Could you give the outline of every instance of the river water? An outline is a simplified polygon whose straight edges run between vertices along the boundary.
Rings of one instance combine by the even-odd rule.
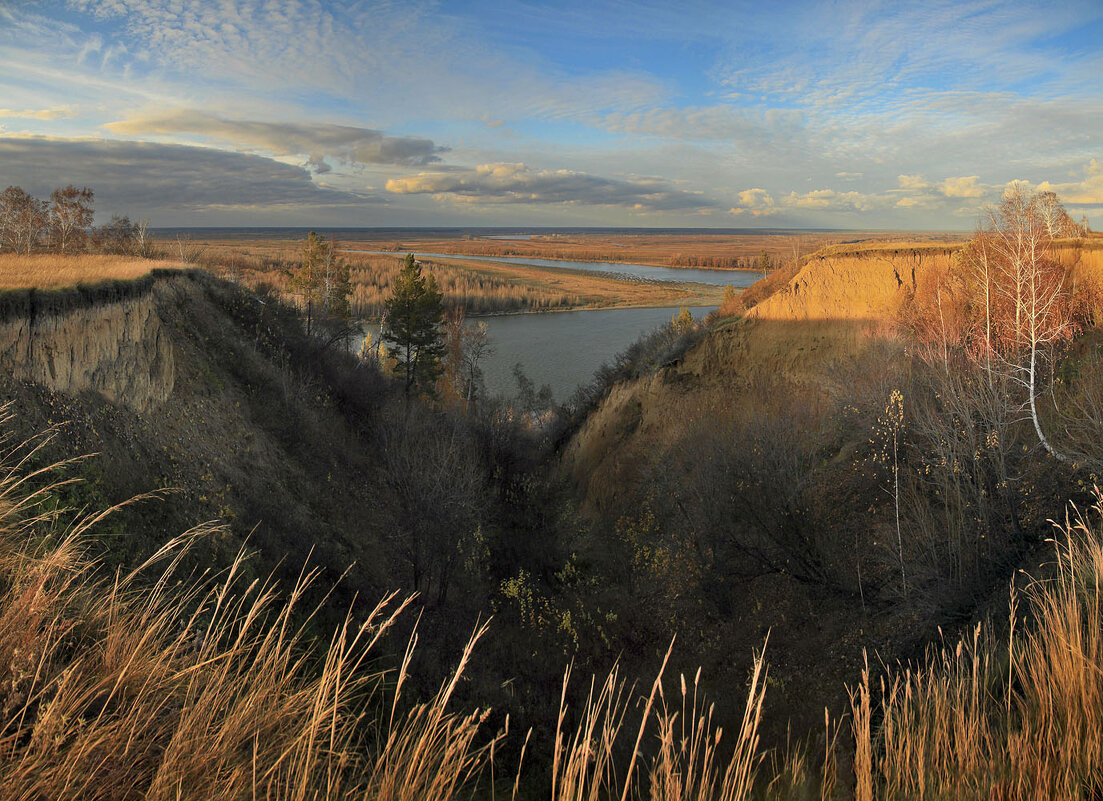
[[[580,384],[588,382],[603,363],[608,363],[643,334],[671,320],[679,308],[641,308],[629,309],[591,310],[469,318],[469,324],[477,319],[486,323],[493,351],[482,366],[488,393],[492,395],[515,396],[517,387],[512,368],[518,363],[538,388],[545,383],[550,387],[557,402],[565,402]],[[701,320],[715,307],[691,308],[695,319]],[[380,329],[377,324],[365,326],[377,343]]]
[[[437,258],[580,270],[607,274],[611,277],[627,280],[661,281],[699,283],[722,286],[729,284],[737,288],[747,288],[762,276],[758,272],[739,270],[718,270],[687,268],[671,268],[648,265],[602,262],[577,261],[523,257],[500,257],[472,256],[427,252],[414,252],[415,257],[421,259]],[[405,253],[386,251],[354,251],[349,252],[405,257]]]
[[[566,401],[580,384],[587,383],[602,364],[609,363],[644,333],[669,322],[679,309],[674,307],[595,310],[507,315],[479,318],[486,323],[493,351],[482,366],[488,393],[492,395],[513,396],[518,391],[512,368],[518,363],[538,388],[547,383],[557,402]],[[634,264],[558,260],[522,257],[484,257],[415,251],[415,257],[425,259],[437,258],[514,264],[590,271],[629,281],[667,281],[683,283],[695,283],[746,288],[761,277],[756,272],[673,268]],[[702,320],[715,306],[691,309],[695,319]],[[405,253],[372,251],[349,251],[403,257]],[[377,343],[379,336],[379,325],[365,326]]]

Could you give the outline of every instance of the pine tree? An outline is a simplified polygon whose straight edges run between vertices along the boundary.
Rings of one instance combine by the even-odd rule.
[[[441,328],[443,317],[443,297],[433,276],[424,277],[412,254],[408,254],[395,282],[392,296],[386,301],[383,338],[390,346],[389,353],[396,363],[395,372],[403,377],[407,396],[413,391],[422,394],[433,395],[435,382],[441,371],[441,360],[445,352],[444,338]]]

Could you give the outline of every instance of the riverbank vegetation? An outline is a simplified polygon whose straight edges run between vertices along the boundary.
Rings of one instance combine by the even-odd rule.
[[[524,235],[515,239],[456,235],[448,237],[414,234],[401,240],[383,237],[374,241],[370,249],[400,251],[408,250],[484,256],[509,256],[618,263],[635,263],[669,267],[748,270],[767,273],[776,266],[789,263],[829,245],[857,241],[902,240],[901,234],[888,232],[846,232],[748,231],[736,233],[684,233],[670,234],[627,231],[615,233],[580,232]],[[908,236],[920,240],[944,241],[960,237],[943,233],[925,234],[911,232]]]
[[[724,288],[701,285],[683,285],[617,280],[579,270],[468,262],[435,257],[418,259],[435,277],[444,297],[445,308],[462,309],[469,315],[577,309],[648,306],[717,305]],[[197,251],[197,260],[215,272],[254,288],[263,287],[290,294],[286,276],[297,265],[298,243],[283,241],[242,242],[197,241],[190,243]],[[350,243],[339,244],[342,259],[350,265],[352,315],[358,318],[377,318],[382,314],[389,291],[400,270],[406,251],[385,255],[355,253]]]

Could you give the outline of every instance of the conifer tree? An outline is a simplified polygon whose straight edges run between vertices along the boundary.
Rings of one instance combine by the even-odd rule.
[[[386,301],[383,339],[390,345],[389,354],[396,361],[395,372],[404,378],[407,397],[413,392],[430,395],[434,394],[434,385],[441,371],[441,360],[445,351],[444,337],[441,329],[443,318],[443,297],[433,276],[423,277],[420,266],[412,254],[408,254],[395,282],[392,296]]]

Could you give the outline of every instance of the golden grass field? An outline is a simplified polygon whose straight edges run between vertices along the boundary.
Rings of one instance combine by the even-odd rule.
[[[36,288],[43,289],[57,289],[112,280],[129,280],[143,277],[155,269],[178,269],[184,266],[178,262],[165,260],[161,261],[137,257],[106,255],[64,255],[48,254],[30,255],[0,254],[0,290]]]

